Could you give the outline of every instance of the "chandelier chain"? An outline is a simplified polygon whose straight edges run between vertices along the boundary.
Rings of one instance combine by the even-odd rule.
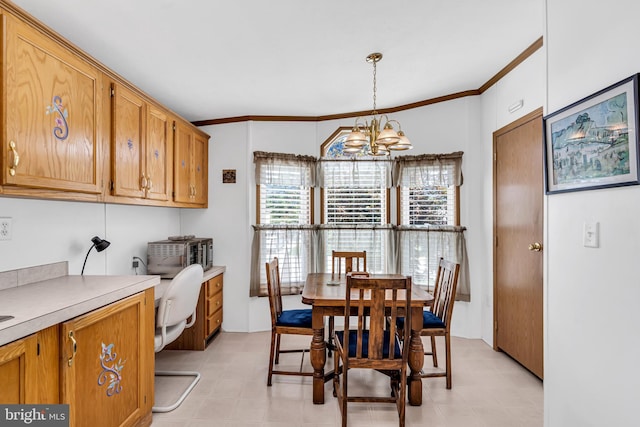
[[[376,97],[377,87],[376,83],[377,69],[376,67],[377,61],[373,61],[373,115],[377,115],[376,101]]]

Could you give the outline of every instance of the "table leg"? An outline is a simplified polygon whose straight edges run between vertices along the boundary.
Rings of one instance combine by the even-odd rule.
[[[310,346],[310,361],[314,369],[313,378],[313,404],[324,404],[324,387],[325,381],[324,372],[324,368],[326,360],[326,344],[324,340],[324,315],[319,308],[314,307],[312,317],[313,336]]]
[[[424,349],[420,334],[423,319],[422,314],[422,307],[412,308],[412,321],[410,339],[408,364],[410,368],[410,374],[408,380],[408,394],[410,406],[418,406],[422,404],[422,380],[420,375],[424,362]]]

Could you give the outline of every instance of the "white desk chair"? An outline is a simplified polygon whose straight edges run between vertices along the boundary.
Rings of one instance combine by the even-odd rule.
[[[178,273],[168,286],[160,301],[157,312],[154,347],[156,354],[180,336],[184,329],[190,327],[195,323],[196,315],[196,308],[203,279],[203,267],[197,263],[187,267]],[[200,380],[200,373],[193,371],[156,371],[155,376],[194,376],[193,380],[175,403],[168,406],[156,406],[152,407],[152,412],[168,412],[177,408]]]

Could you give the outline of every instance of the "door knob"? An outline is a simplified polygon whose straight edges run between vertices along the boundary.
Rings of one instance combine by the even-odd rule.
[[[529,244],[528,248],[530,251],[534,251],[539,252],[542,250],[542,244],[538,242],[533,242],[535,243]]]

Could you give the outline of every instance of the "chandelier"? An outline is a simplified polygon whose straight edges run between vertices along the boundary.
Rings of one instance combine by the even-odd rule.
[[[391,120],[385,115],[378,116],[376,105],[376,64],[381,60],[383,55],[380,53],[371,53],[366,57],[366,61],[373,64],[373,104],[372,117],[368,120],[360,117],[356,118],[354,126],[352,130],[346,138],[343,151],[347,153],[355,154],[361,152],[375,156],[389,156],[391,150],[397,151],[406,150],[413,148],[409,140],[401,129],[400,123],[395,120]],[[383,119],[385,123],[381,132],[380,128]],[[369,153],[366,153],[367,144],[369,148]],[[396,131],[393,124],[397,126],[398,130]]]

